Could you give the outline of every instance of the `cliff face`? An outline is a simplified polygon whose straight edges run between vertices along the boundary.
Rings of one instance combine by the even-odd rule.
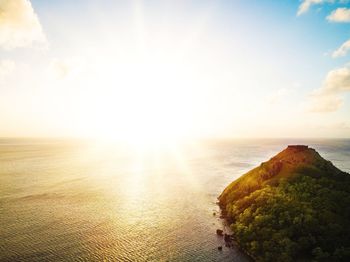
[[[250,171],[231,183],[222,193],[218,199],[223,213],[230,223],[237,241],[245,250],[258,260],[269,261],[292,261],[298,259],[307,259],[344,261],[350,258],[350,192],[350,175],[337,169],[331,162],[324,159],[313,149],[306,146],[297,145],[288,147],[268,161]]]

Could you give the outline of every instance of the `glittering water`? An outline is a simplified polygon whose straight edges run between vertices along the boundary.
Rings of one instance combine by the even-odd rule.
[[[220,253],[216,248],[224,244],[215,234],[215,229],[225,227],[217,215],[213,217],[213,212],[219,213],[215,203],[217,197],[227,184],[248,170],[282,150],[289,143],[309,144],[344,171],[350,172],[350,140],[296,141],[281,140],[207,141],[200,144],[183,146],[181,149],[146,152],[126,150],[115,145],[98,145],[59,140],[0,139],[0,261],[7,261],[151,261],[247,261],[247,258],[236,249],[224,247]]]

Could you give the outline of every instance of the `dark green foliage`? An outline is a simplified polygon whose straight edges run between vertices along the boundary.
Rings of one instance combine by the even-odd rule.
[[[255,174],[260,182],[255,185],[255,189],[249,191],[244,185],[245,181],[244,176],[239,180],[239,185],[233,183],[223,193],[220,197],[220,205],[224,210],[231,224],[232,229],[238,243],[258,261],[350,261],[350,175],[336,169],[330,162],[317,158],[315,167],[309,162],[305,167],[298,165],[293,169],[291,164],[288,169],[292,174],[281,176],[277,179],[279,173],[262,180],[260,176],[260,168],[268,170],[267,165],[274,166],[270,161],[277,161],[272,159],[257,169],[250,172],[248,183],[250,184]],[[282,168],[278,167],[272,172],[278,173]],[[284,159],[291,157],[287,155]]]

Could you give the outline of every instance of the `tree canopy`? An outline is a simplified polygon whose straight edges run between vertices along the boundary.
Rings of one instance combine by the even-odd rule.
[[[258,261],[350,261],[350,175],[337,169],[332,163],[322,158],[314,149],[308,148],[289,147],[274,157],[230,184],[219,197],[219,202],[223,212],[230,224],[237,242],[249,254]]]

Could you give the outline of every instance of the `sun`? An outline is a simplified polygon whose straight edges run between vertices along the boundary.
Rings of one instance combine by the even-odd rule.
[[[87,88],[91,92],[86,92],[84,99],[79,99],[83,104],[79,106],[85,110],[84,114],[86,118],[78,128],[81,131],[85,131],[90,136],[106,140],[123,142],[135,147],[145,148],[158,147],[164,147],[178,143],[192,136],[195,102],[195,98],[191,93],[191,81],[183,72],[180,66],[175,63],[168,63],[164,61],[155,61],[141,59],[132,63],[125,63],[121,65],[104,63],[105,68],[101,68],[101,73],[91,78]],[[99,86],[104,87],[99,90]]]

